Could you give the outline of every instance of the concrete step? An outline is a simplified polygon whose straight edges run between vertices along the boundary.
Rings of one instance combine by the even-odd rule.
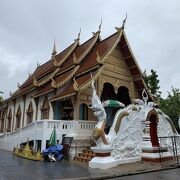
[[[82,152],[79,152],[77,157],[76,155],[74,158],[75,161],[83,163],[88,163],[94,156],[95,158],[95,154],[92,150],[88,149],[83,149]]]
[[[84,163],[88,163],[91,159],[92,158],[88,158],[76,156],[74,158],[75,162],[76,161]]]
[[[85,149],[84,148],[83,153],[93,155],[95,156],[95,154],[92,150],[88,149]]]
[[[80,157],[91,158],[91,159],[96,156],[93,154],[85,153],[81,152],[83,153],[78,153],[78,157]]]

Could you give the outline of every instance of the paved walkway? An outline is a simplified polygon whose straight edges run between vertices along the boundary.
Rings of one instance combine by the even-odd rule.
[[[0,180],[37,180],[35,179],[41,180],[56,179],[54,180],[71,179],[104,179],[116,177],[131,174],[135,174],[150,171],[154,171],[162,169],[166,169],[173,168],[177,167],[177,165],[175,166],[174,162],[154,163],[140,162],[128,164],[124,164],[114,168],[105,171],[101,170],[88,168],[88,166],[83,165],[72,162],[64,162],[64,161],[52,163],[48,162],[37,162],[17,157],[8,152],[0,150]]]

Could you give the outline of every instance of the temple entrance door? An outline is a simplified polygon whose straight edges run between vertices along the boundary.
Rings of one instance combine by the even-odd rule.
[[[103,84],[103,88],[101,96],[101,100],[102,102],[108,100],[116,100],[116,94],[114,88],[114,86],[110,83],[107,82]],[[106,118],[106,122],[105,133],[108,134],[113,122],[114,116],[117,110],[115,108],[107,107],[105,109],[107,117]]]
[[[152,146],[153,147],[158,147],[159,145],[157,131],[157,116],[155,114],[151,114],[153,115],[150,115],[149,119],[150,123],[150,135]]]

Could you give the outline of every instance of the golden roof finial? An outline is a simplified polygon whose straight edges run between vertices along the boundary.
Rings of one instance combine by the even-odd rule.
[[[57,54],[56,47],[56,40],[54,38],[54,43],[52,52],[52,56],[55,56]]]
[[[77,39],[74,40],[79,43],[81,33],[81,29],[80,27],[80,31],[79,31]]]
[[[31,74],[31,73],[29,72],[28,74],[30,78]]]
[[[17,82],[17,87],[20,88],[20,84],[21,83]]]
[[[101,20],[98,31],[99,33],[101,31],[102,23],[102,17]]]
[[[9,95],[12,96],[12,92],[10,91],[9,90]]]
[[[122,25],[122,29],[124,29],[127,18],[127,13],[126,11],[126,15],[124,20],[123,21]]]
[[[37,69],[40,65],[40,62],[39,64],[37,60]]]
[[[127,12],[125,18],[126,19],[124,19],[121,27],[116,27],[114,28],[118,31],[116,32],[121,32],[121,30],[124,30],[126,21],[127,19]]]
[[[100,33],[101,31],[102,23],[102,19],[101,17],[101,21],[97,32],[92,32],[93,36]]]

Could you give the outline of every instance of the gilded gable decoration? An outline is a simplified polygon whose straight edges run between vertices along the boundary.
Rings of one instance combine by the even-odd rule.
[[[98,63],[103,64],[103,61],[102,63],[101,58],[97,50],[96,55],[97,55],[96,59]]]
[[[79,70],[80,66],[79,65],[75,67],[72,71],[72,73],[71,71],[69,75],[68,73],[68,76],[63,79],[63,80],[58,83],[52,78],[51,77],[52,81],[51,86],[54,88],[59,88],[63,86],[65,84],[72,79],[76,72]]]
[[[54,80],[52,76],[51,80],[52,82],[51,81],[51,85],[53,88],[57,88],[57,84]]]
[[[79,86],[76,80],[75,79],[74,77],[73,79],[73,83],[74,81],[73,87],[75,91],[79,91],[79,89],[80,91]]]
[[[35,80],[33,80],[33,84],[34,86],[38,86],[38,82],[35,77],[35,75],[33,79]]]
[[[73,61],[75,64],[79,64],[79,62],[74,52],[73,55]]]

